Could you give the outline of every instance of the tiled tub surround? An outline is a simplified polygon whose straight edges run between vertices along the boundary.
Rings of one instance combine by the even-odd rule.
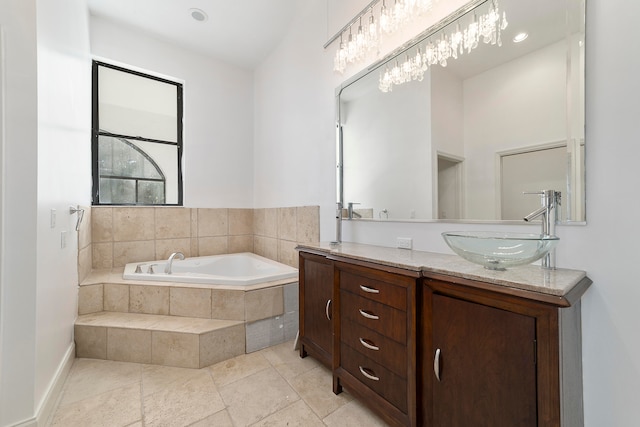
[[[201,368],[241,354],[248,353],[295,338],[298,327],[298,287],[297,278],[253,285],[240,289],[229,286],[160,282],[142,282],[122,279],[122,269],[96,270],[81,284],[79,292],[79,316],[75,325],[76,355],[82,357],[193,368]]]
[[[242,252],[251,252],[296,268],[298,260],[295,248],[297,244],[319,241],[319,206],[295,207],[251,209],[160,207],[98,207],[86,208],[86,214],[79,235],[79,278],[83,281],[92,269],[107,269],[124,266],[128,263],[161,259],[166,259],[172,252],[181,251],[188,257],[214,255]]]

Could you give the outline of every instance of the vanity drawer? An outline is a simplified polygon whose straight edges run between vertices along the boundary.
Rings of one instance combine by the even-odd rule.
[[[357,274],[348,271],[340,270],[340,288],[369,299],[383,303],[404,311],[406,311],[407,305],[407,285],[400,286],[384,281],[374,279],[363,275]],[[386,278],[401,284],[408,280],[407,278],[391,274],[385,274]]]
[[[346,291],[340,291],[340,310],[342,319],[349,320],[364,326],[402,344],[406,344],[407,338],[407,321],[406,312],[394,308],[351,293]]]
[[[407,351],[405,346],[365,327],[357,323],[344,319],[341,326],[341,341],[357,351],[366,357],[385,367],[402,378],[407,378]]]
[[[341,366],[350,374],[356,378],[363,384],[385,399],[404,413],[407,413],[407,381],[382,366],[356,351],[342,342],[341,347]]]

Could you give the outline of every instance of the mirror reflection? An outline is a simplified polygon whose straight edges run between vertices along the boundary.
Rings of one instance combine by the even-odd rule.
[[[385,93],[378,88],[381,73],[414,52],[415,46],[383,63],[359,74],[338,91],[339,119],[342,149],[342,206],[354,203],[355,217],[396,220],[520,220],[540,205],[540,196],[522,193],[551,189],[562,192],[560,216],[562,222],[585,221],[584,191],[584,0],[500,0],[500,9],[506,13],[509,24],[502,32],[502,46],[485,44],[448,62],[446,66],[431,65],[421,79],[394,86],[392,91]],[[452,32],[456,21],[424,40],[417,47],[439,37],[441,32]],[[458,19],[463,24],[474,17],[472,11]],[[517,35],[526,32],[527,37],[519,42],[514,41]]]

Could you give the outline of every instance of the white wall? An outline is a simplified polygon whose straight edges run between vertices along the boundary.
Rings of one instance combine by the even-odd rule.
[[[0,296],[0,425],[9,425],[27,419],[33,415],[35,402],[34,390],[36,378],[36,271],[33,267],[36,263],[37,239],[36,233],[37,193],[37,101],[36,42],[35,0],[23,1],[0,1],[0,28],[2,32],[2,84],[3,98],[2,171],[2,231]]]
[[[86,85],[90,80],[90,64],[88,54],[88,17],[84,0],[74,0],[52,6],[51,2],[14,0],[0,3],[0,23],[3,41],[2,65],[4,105],[2,142],[4,153],[2,168],[2,272],[0,280],[0,425],[34,425],[45,418],[55,402],[55,387],[73,357],[73,321],[77,312],[77,257],[75,223],[68,211],[70,205],[88,203],[91,175],[83,165],[90,159],[90,92]],[[57,219],[55,227],[51,227],[50,209],[56,209]],[[67,247],[61,248],[61,232],[66,232]]]
[[[640,65],[640,56],[632,54],[640,50],[640,40],[636,38],[619,39],[620,30],[632,28],[640,17],[640,3],[617,0],[588,0],[586,65],[587,69],[586,103],[587,177],[587,226],[558,226],[561,241],[558,250],[558,266],[586,270],[594,283],[583,299],[583,344],[585,423],[589,427],[608,425],[629,426],[638,424],[637,395],[640,382],[640,341],[637,336],[640,312],[637,308],[640,292],[636,277],[638,229],[636,214],[640,209],[637,186],[640,176],[636,163],[640,155],[640,132],[637,124],[640,107],[640,83],[636,75]],[[301,15],[284,43],[256,73],[256,87],[270,90],[256,90],[256,121],[260,134],[256,139],[256,163],[264,158],[268,162],[256,168],[256,182],[279,183],[293,173],[300,185],[285,185],[282,192],[255,192],[260,204],[292,204],[296,201],[313,199],[321,203],[322,240],[333,240],[334,164],[334,147],[330,135],[333,124],[333,94],[341,79],[331,72],[335,45],[323,52],[320,47],[331,34],[325,34],[325,7],[321,0],[309,2],[309,12]],[[470,225],[439,223],[374,223],[353,221],[344,223],[344,240],[393,246],[396,236],[412,236],[416,249],[450,253],[440,236],[441,232],[457,228],[468,229],[536,230],[536,226]],[[277,125],[286,123],[298,130],[295,134],[282,133]],[[282,70],[305,68],[305,76]],[[361,5],[352,9],[360,10],[367,2],[348,0]],[[297,97],[284,97],[294,90],[298,93]],[[342,0],[328,0],[328,11],[334,3]],[[300,41],[294,50],[292,40]]]
[[[89,16],[84,0],[73,0],[60,3],[47,0],[37,0],[38,115],[37,258],[35,412],[47,414],[54,402],[53,389],[59,376],[63,376],[66,360],[75,356],[73,341],[73,323],[77,315],[77,288],[78,280],[76,214],[70,215],[69,206],[90,205],[91,172],[87,166],[91,160],[91,65],[89,53]],[[51,224],[51,209],[56,209],[56,225]]]
[[[245,70],[155,39],[140,32],[123,27],[102,18],[91,16],[91,54],[100,58],[139,68],[184,82],[184,144],[183,159],[184,207],[222,207],[253,208],[253,74],[251,70]]]

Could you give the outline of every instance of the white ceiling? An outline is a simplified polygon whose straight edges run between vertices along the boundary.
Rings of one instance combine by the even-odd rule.
[[[164,41],[170,42],[244,68],[253,69],[268,55],[284,36],[294,15],[297,0],[88,0],[90,13],[118,23],[124,26],[138,29]],[[208,16],[207,21],[201,22],[192,19],[190,11],[193,7],[203,10]]]

